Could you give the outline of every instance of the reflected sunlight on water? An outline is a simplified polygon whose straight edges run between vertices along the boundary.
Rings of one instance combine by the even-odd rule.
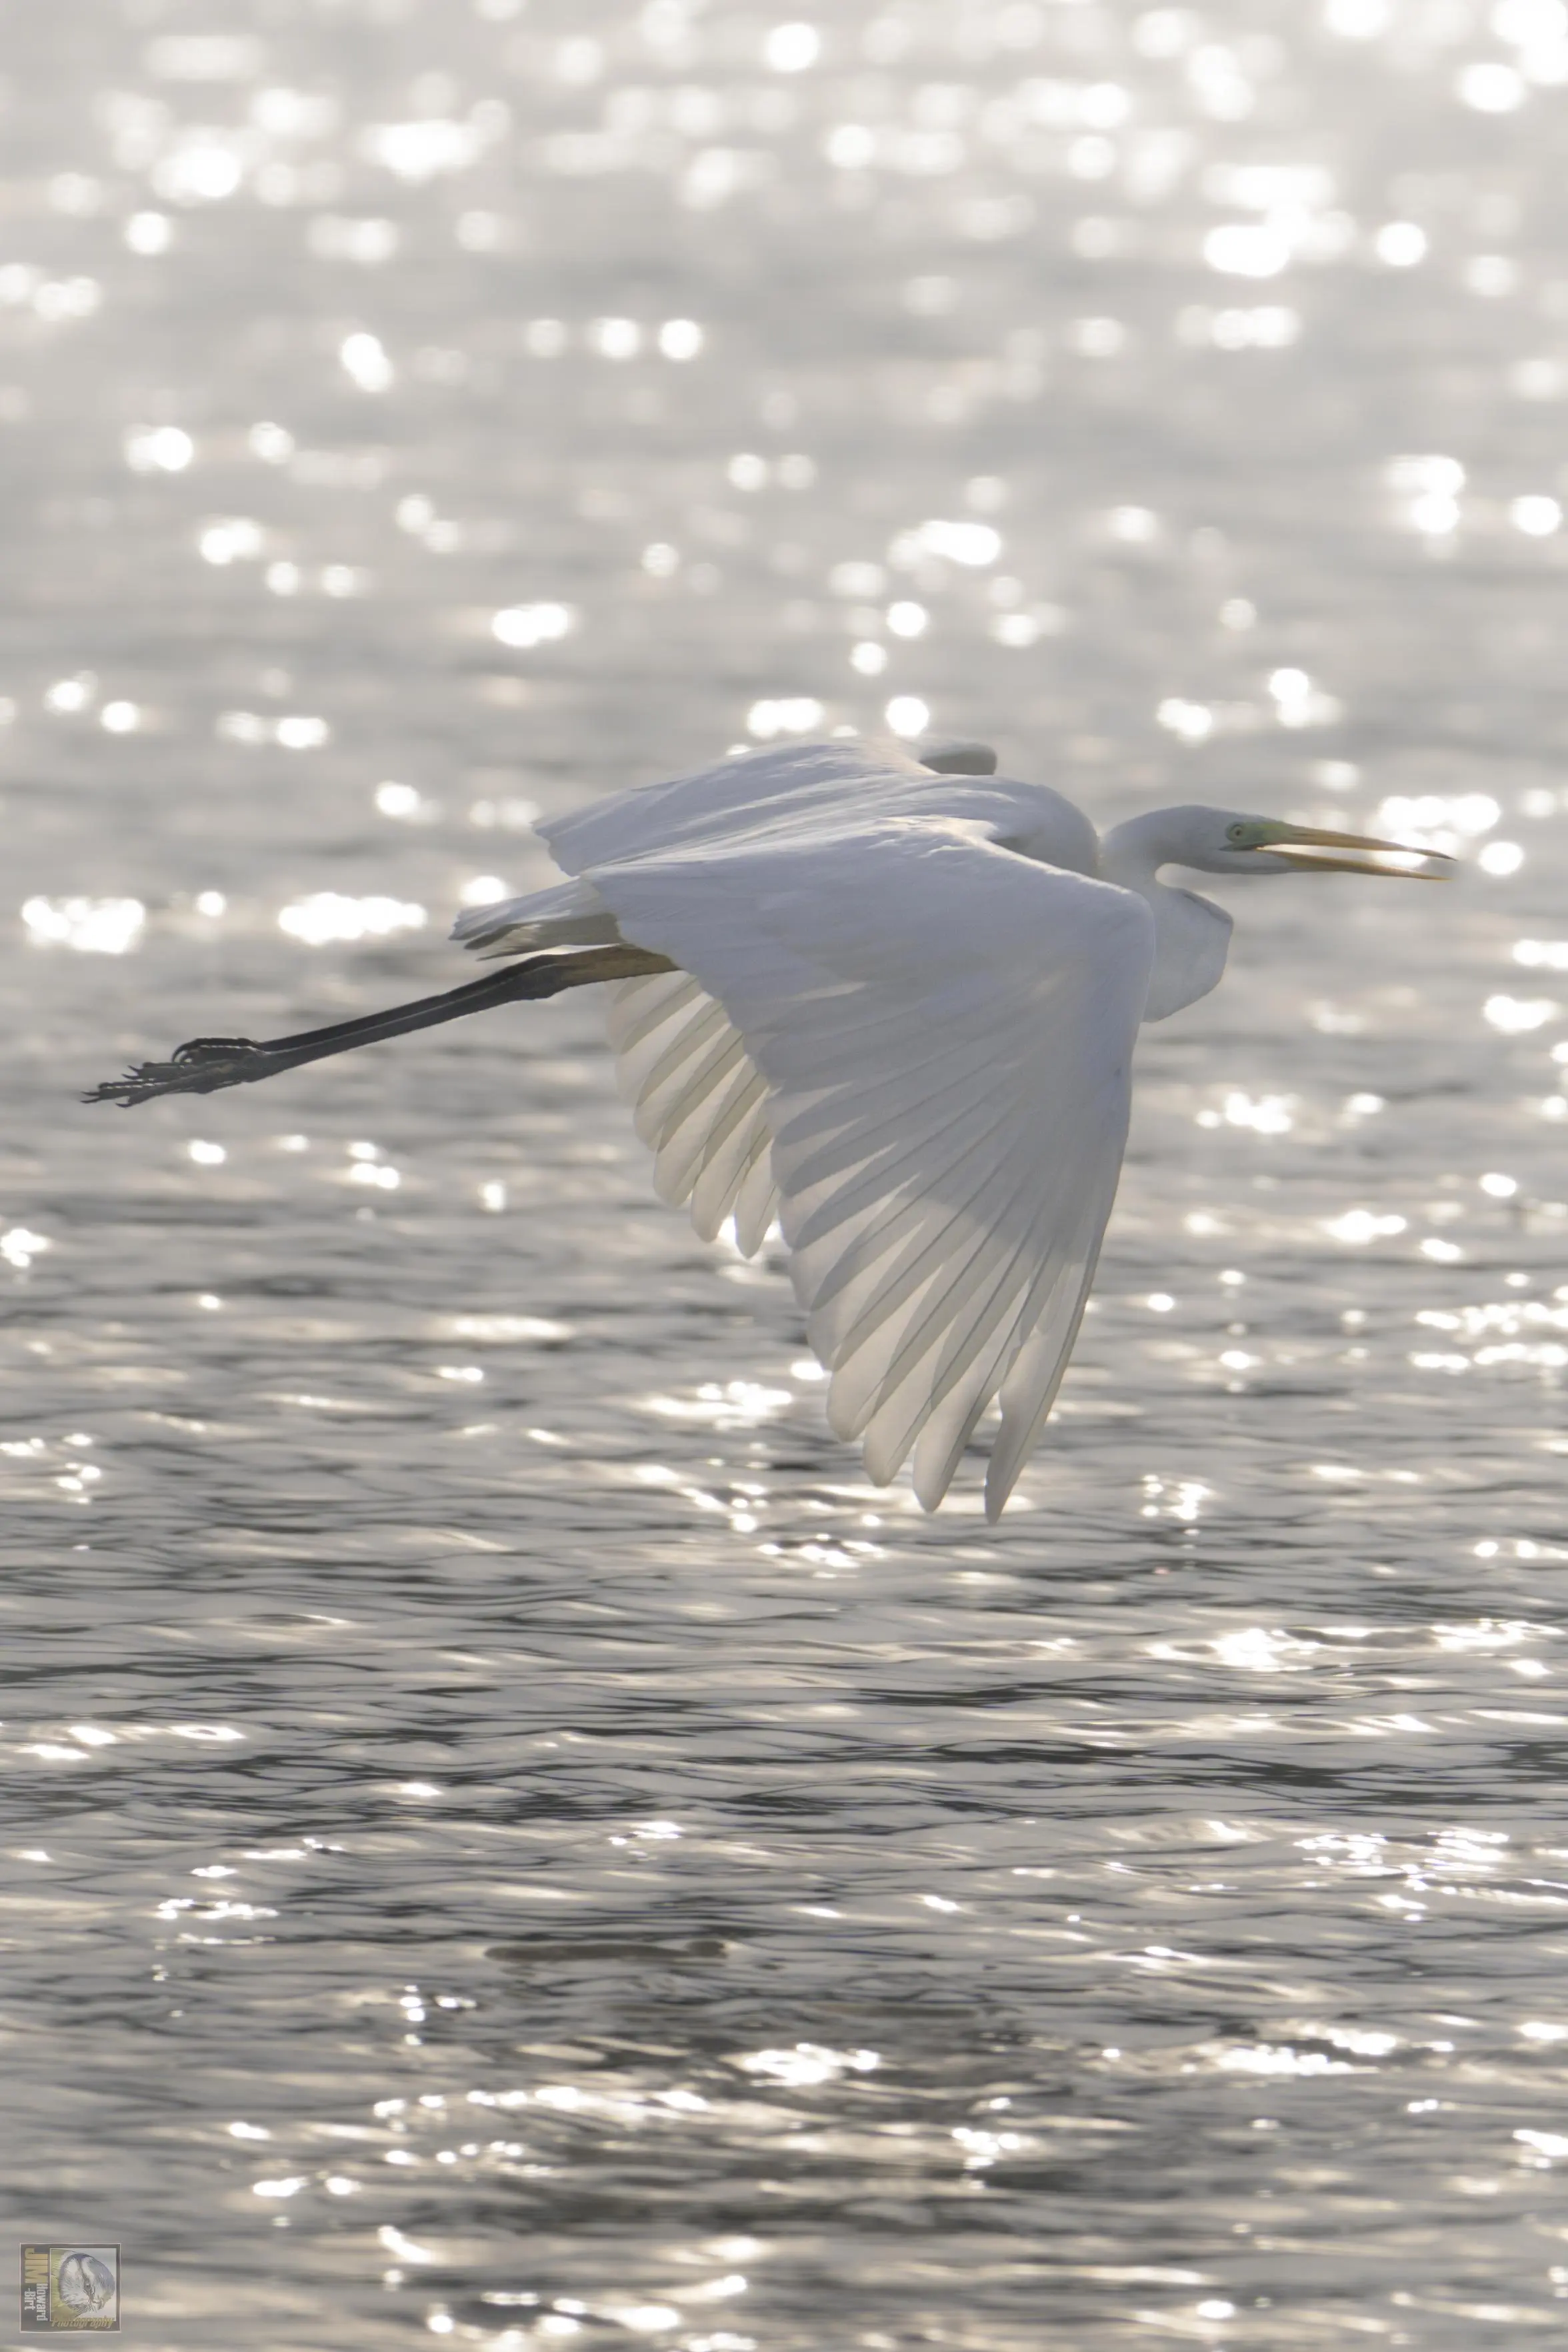
[[[796,19],[692,0],[350,0],[208,19],[131,0],[99,9],[91,54],[48,9],[13,26],[0,279],[0,425],[12,602],[0,677],[13,1110],[0,1166],[13,1890],[7,2086],[26,2234],[125,2242],[129,2324],[149,2346],[608,2345],[747,2352],[1189,2343],[1290,2352],[1358,2339],[1449,2352],[1561,2325],[1568,1826],[1561,1799],[1568,1024],[1563,621],[1568,313],[1560,167],[1568,17],[1559,0],[1327,0],[1297,12],[918,0]],[[549,878],[532,820],[746,745],[878,728],[987,740],[1095,815],[1198,799],[1465,852],[1452,892],[1363,893],[1349,880],[1242,893],[1227,986],[1145,1040],[1127,1177],[1053,1434],[994,1533],[971,1475],[934,1523],[831,1440],[779,1252],[707,1251],[653,1199],[592,1005],[523,1008],[215,1102],[89,1112],[78,1088],[193,1030],[268,1035],[448,984],[444,919]]]

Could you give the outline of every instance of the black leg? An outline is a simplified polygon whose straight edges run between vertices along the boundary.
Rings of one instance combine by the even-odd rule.
[[[576,986],[674,969],[668,959],[633,946],[617,945],[578,950],[550,951],[528,958],[451,990],[402,1005],[260,1044],[244,1038],[197,1038],[178,1046],[170,1061],[135,1066],[119,1080],[101,1084],[81,1097],[87,1103],[115,1102],[125,1108],[172,1092],[204,1094],[260,1080],[296,1066],[515,1001],[544,999]]]

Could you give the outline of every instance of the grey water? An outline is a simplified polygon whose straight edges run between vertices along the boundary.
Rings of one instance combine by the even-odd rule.
[[[246,2352],[459,2344],[756,2352],[1547,2345],[1568,2336],[1568,1848],[1563,1371],[1568,1363],[1567,10],[1556,0],[1216,0],[1200,10],[1076,0],[12,0],[0,20],[0,762],[6,1118],[0,1136],[5,1906],[0,2061],[8,2237],[122,2246],[127,2341]],[[982,739],[1104,820],[1193,799],[1461,849],[1447,889],[1325,877],[1217,887],[1239,919],[1223,989],[1142,1041],[1134,1140],[1092,1312],[1048,1440],[995,1532],[979,1514],[980,1450],[934,1520],[831,1439],[781,1260],[707,1249],[653,1200],[591,997],[509,1010],[242,1092],[119,1113],[78,1092],[193,1034],[273,1034],[461,980],[450,916],[549,877],[529,821],[756,743],[886,730]]]

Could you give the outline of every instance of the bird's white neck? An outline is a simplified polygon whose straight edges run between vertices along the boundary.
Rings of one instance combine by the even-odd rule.
[[[1145,1021],[1161,1020],[1212,991],[1223,975],[1233,923],[1228,912],[1195,893],[1161,883],[1158,870],[1178,856],[1161,810],[1128,821],[1108,832],[1101,845],[1100,876],[1104,880],[1138,893],[1151,908],[1155,924],[1155,958],[1144,1014]]]

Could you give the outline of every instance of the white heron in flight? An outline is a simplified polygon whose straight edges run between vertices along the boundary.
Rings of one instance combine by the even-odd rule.
[[[454,936],[507,968],[434,998],[271,1043],[200,1038],[87,1097],[131,1105],[167,1092],[207,1092],[511,1000],[608,981],[608,1030],[660,1193],[711,1241],[730,1218],[740,1251],[753,1255],[778,1218],[812,1349],[831,1376],[827,1417],[840,1438],[861,1441],[868,1475],[885,1485],[913,1454],[915,1496],[935,1510],[988,1406],[1001,1407],[985,1487],[988,1516],[998,1516],[1049,1415],[1080,1324],[1120,1174],[1135,1032],[1213,990],[1224,970],[1232,919],[1218,906],[1159,878],[1168,866],[1228,877],[1333,872],[1432,876],[1430,856],[1364,837],[1199,806],[1166,807],[1118,824],[1101,841],[1085,815],[1055,791],[999,776],[988,748],[961,743],[927,755],[848,740],[750,753],[675,781],[629,792],[540,828],[566,883],[462,915]]]

